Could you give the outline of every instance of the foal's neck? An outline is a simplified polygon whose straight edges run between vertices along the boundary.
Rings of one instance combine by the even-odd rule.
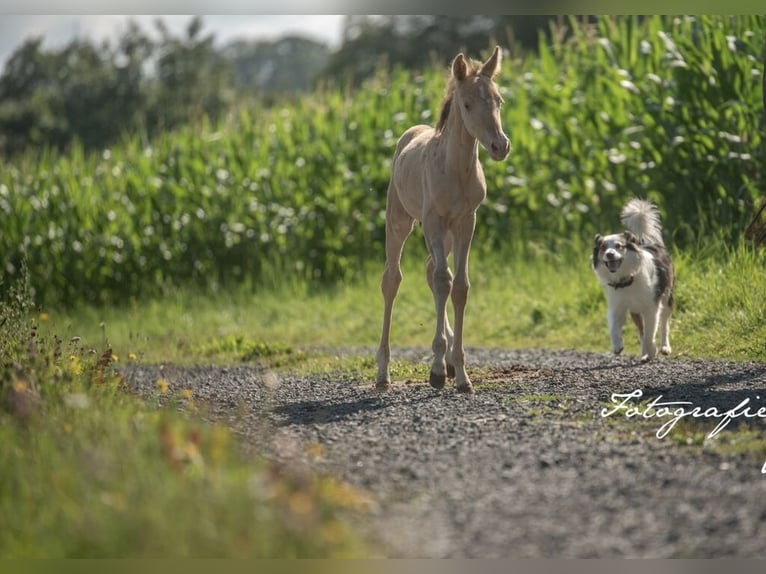
[[[474,169],[478,161],[478,140],[470,134],[465,126],[459,109],[453,109],[448,118],[442,137],[446,152],[448,166],[453,166],[456,172],[460,174],[470,173]]]

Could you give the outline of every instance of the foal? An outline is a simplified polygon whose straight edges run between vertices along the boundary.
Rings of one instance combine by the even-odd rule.
[[[500,70],[501,52],[497,46],[491,57],[484,63],[466,60],[462,53],[454,58],[445,97],[437,126],[416,125],[406,130],[397,143],[387,195],[386,222],[386,263],[381,285],[384,299],[384,310],[381,341],[376,354],[377,366],[376,386],[380,390],[386,390],[391,382],[389,371],[390,350],[389,341],[393,305],[402,277],[400,263],[403,246],[416,221],[421,221],[429,256],[426,265],[426,278],[434,297],[436,314],[436,328],[432,346],[434,356],[430,374],[430,384],[436,388],[444,387],[447,376],[454,377],[457,391],[472,392],[472,386],[465,369],[463,341],[463,319],[469,291],[468,258],[476,220],[475,212],[486,195],[486,182],[478,156],[479,142],[494,160],[503,160],[510,152],[510,141],[503,132],[499,111],[502,99],[492,79]],[[450,294],[454,309],[454,334],[447,317],[446,303]],[[452,251],[455,270],[454,280],[446,259]]]

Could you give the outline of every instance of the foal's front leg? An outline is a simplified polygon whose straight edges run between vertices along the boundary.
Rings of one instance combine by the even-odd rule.
[[[462,224],[453,230],[454,250],[455,276],[451,294],[454,310],[454,336],[452,348],[452,359],[455,370],[455,379],[456,389],[461,392],[473,392],[472,385],[465,368],[465,356],[463,344],[463,334],[464,316],[469,294],[470,286],[468,274],[468,261],[470,248],[475,226],[475,214],[471,214]]]
[[[438,216],[424,218],[423,229],[433,267],[432,282],[431,286],[434,297],[436,317],[436,327],[432,347],[434,355],[429,381],[434,388],[443,388],[446,382],[447,372],[446,356],[448,343],[446,328],[446,306],[452,287],[452,275],[447,265],[446,240],[446,227]]]

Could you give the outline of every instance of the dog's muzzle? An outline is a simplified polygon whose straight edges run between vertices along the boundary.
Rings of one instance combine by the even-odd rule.
[[[603,261],[605,266],[609,272],[614,273],[619,270],[622,262],[622,257],[614,252],[612,251],[607,251],[604,256]]]

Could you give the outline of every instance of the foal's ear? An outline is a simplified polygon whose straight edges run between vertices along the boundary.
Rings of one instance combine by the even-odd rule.
[[[452,63],[452,74],[456,80],[460,81],[464,80],[467,75],[467,64],[464,55],[460,52],[454,59]]]
[[[490,78],[494,77],[498,72],[499,74],[502,58],[502,53],[499,47],[500,46],[496,46],[492,55],[483,65],[480,73]]]

